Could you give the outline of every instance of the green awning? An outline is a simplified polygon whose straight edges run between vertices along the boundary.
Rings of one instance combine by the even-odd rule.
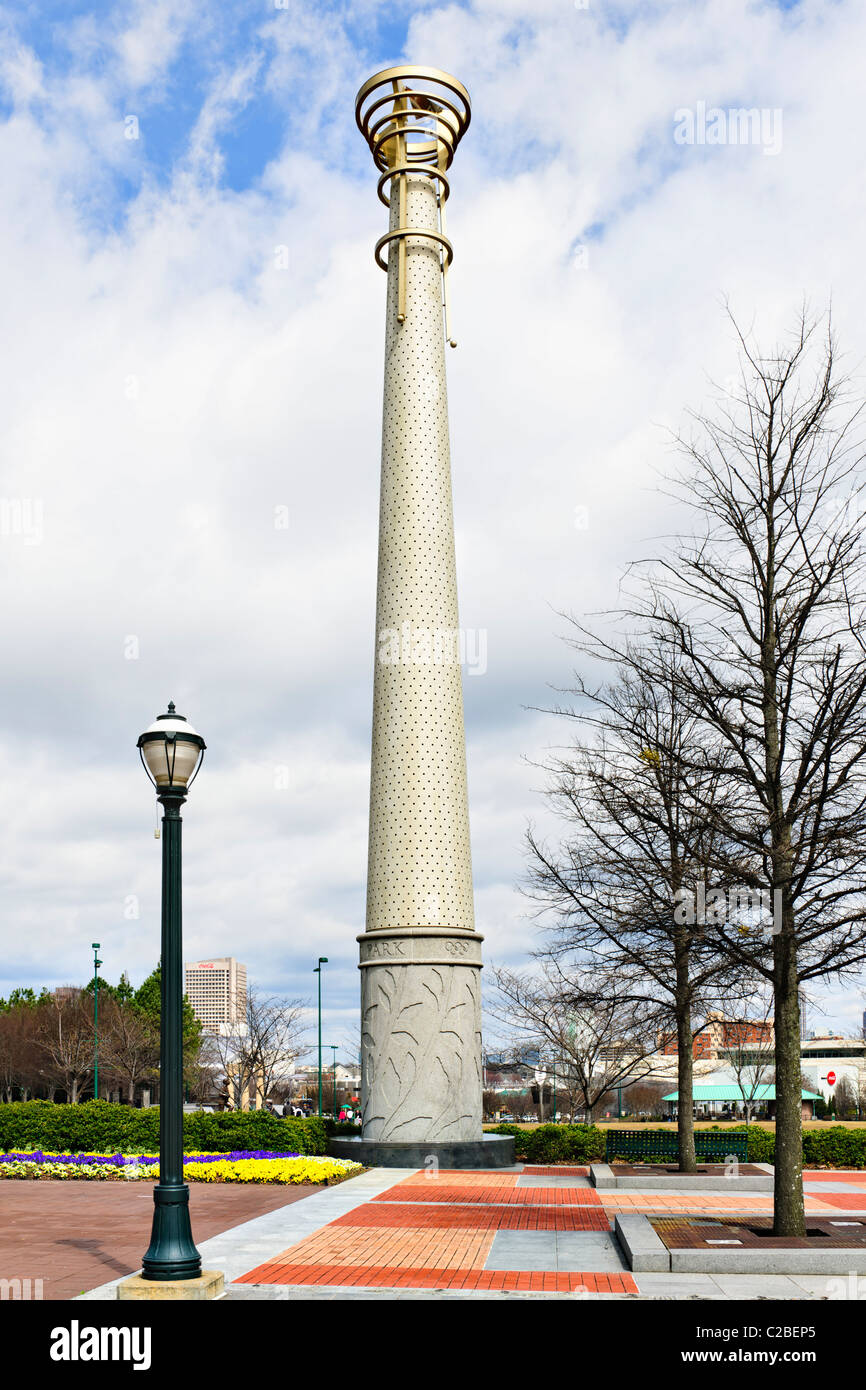
[[[693,1101],[715,1102],[720,1101],[745,1103],[747,1100],[752,1103],[776,1099],[776,1089],[774,1084],[757,1086],[752,1097],[747,1097],[737,1085],[697,1086],[693,1087]],[[801,1100],[817,1100],[823,1098],[817,1093],[801,1090]],[[674,1091],[662,1097],[664,1101],[678,1101],[678,1091]]]

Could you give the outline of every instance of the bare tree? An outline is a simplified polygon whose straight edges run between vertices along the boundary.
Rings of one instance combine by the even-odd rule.
[[[134,1104],[137,1087],[145,1082],[153,1082],[158,1078],[160,1039],[151,1022],[129,1000],[121,1003],[109,996],[101,1005],[100,1050],[101,1062],[112,1075],[117,1085],[125,1092],[127,1101],[130,1105]]]
[[[695,771],[701,727],[679,699],[677,663],[658,648],[627,640],[619,649],[600,642],[576,622],[578,637],[570,643],[585,657],[613,665],[612,680],[591,685],[576,672],[575,706],[555,710],[577,726],[578,738],[568,754],[548,763],[548,801],[567,829],[565,841],[551,849],[529,831],[530,893],[542,904],[542,919],[551,927],[547,952],[565,971],[590,965],[599,982],[612,982],[623,1005],[628,995],[638,1012],[652,1011],[657,1018],[661,1045],[677,1051],[679,1167],[683,1172],[695,1172],[693,1113],[693,1038],[732,973],[731,963],[706,936],[702,912],[679,912],[684,894],[698,900],[710,865],[717,857],[714,828],[708,824],[706,806],[718,795],[721,770]]]
[[[852,1119],[857,1118],[859,1109],[859,1088],[850,1076],[842,1074],[838,1079],[834,1089],[835,1110],[838,1119]]]
[[[501,1107],[502,1098],[496,1090],[485,1089],[482,1094],[482,1108],[485,1119],[491,1119],[495,1117],[496,1113]]]
[[[601,993],[590,976],[565,975],[553,961],[545,961],[536,972],[518,972],[500,968],[492,970],[495,993],[488,1001],[488,1011],[511,1031],[513,1036],[557,1063],[565,1085],[572,1085],[588,1123],[594,1107],[609,1092],[649,1073],[648,1057],[655,1051],[655,1036],[648,1010],[637,1007],[631,998],[621,1001],[611,980]]]
[[[52,996],[38,1006],[37,1040],[45,1060],[45,1070],[50,1079],[65,1090],[68,1102],[74,1104],[78,1102],[82,1084],[93,1073],[94,1051],[94,1026],[89,997],[83,997],[79,990]]]
[[[667,1088],[666,1084],[648,1081],[633,1084],[625,1091],[624,1100],[628,1113],[641,1117],[656,1116],[663,1112],[663,1096]]]
[[[212,1045],[227,1076],[230,1098],[238,1109],[258,1095],[266,1100],[277,1081],[293,1070],[298,1059],[310,1050],[302,1038],[306,1028],[307,1003],[265,994],[252,987],[241,1000],[236,1021],[225,1025],[220,1033],[213,1037]]]
[[[773,986],[776,1053],[776,1122],[774,1234],[793,1237],[805,1233],[802,1175],[798,988],[804,980],[835,977],[858,968],[866,956],[866,663],[861,446],[855,432],[860,412],[838,370],[836,348],[829,317],[823,335],[803,311],[789,339],[767,355],[734,324],[740,348],[740,384],[711,415],[693,415],[691,433],[678,439],[686,467],[672,485],[696,516],[695,532],[644,569],[649,595],[637,596],[629,613],[666,653],[658,679],[676,662],[679,698],[701,725],[702,756],[695,759],[695,772],[722,775],[725,791],[706,808],[719,844],[731,845],[748,870],[743,885],[766,893],[775,918],[768,941],[723,921],[714,923],[714,939],[732,960],[761,972]],[[730,870],[720,857],[719,874]]]

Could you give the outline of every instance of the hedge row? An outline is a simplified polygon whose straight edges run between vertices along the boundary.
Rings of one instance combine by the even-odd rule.
[[[503,1124],[487,1132],[513,1135],[515,1139],[515,1156],[518,1160],[539,1163],[566,1161],[581,1163],[603,1160],[605,1152],[605,1131],[596,1126],[580,1125],[544,1125],[524,1130],[515,1125]],[[866,1168],[866,1129],[851,1129],[838,1125],[815,1130],[803,1130],[803,1159],[805,1167]],[[748,1137],[748,1157],[751,1162],[774,1162],[775,1132],[755,1125],[726,1126],[724,1133],[746,1133]],[[647,1134],[672,1132],[645,1130]],[[720,1126],[711,1126],[717,1132]]]
[[[75,1105],[37,1100],[0,1105],[0,1151],[41,1149],[47,1152],[158,1152],[159,1143],[159,1107],[140,1109],[104,1101],[90,1101]],[[317,1118],[283,1118],[264,1112],[196,1112],[183,1114],[185,1150],[212,1153],[242,1150],[262,1150],[318,1155],[326,1153],[327,1136],[324,1124]]]
[[[842,1125],[828,1125],[820,1129],[805,1129],[802,1134],[803,1162],[805,1167],[821,1167],[858,1169],[866,1167],[866,1129],[850,1129]],[[748,1136],[748,1155],[750,1161],[773,1163],[775,1151],[775,1131],[754,1125],[750,1126],[724,1126],[724,1132],[746,1132]]]
[[[541,1125],[530,1129],[523,1129],[513,1124],[503,1124],[486,1131],[495,1134],[513,1135],[515,1142],[515,1159],[541,1164],[567,1161],[582,1164],[603,1159],[605,1148],[605,1136],[603,1130],[595,1126],[583,1124],[574,1125],[554,1124]]]

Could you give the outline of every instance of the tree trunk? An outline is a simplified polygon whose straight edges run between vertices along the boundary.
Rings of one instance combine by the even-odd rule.
[[[696,1173],[693,1107],[693,1078],[694,1074],[691,1011],[687,1002],[677,1012],[677,1033],[678,1051],[677,1064],[678,1086],[678,1118],[677,1122],[679,1157],[679,1171],[685,1173]]]
[[[71,1086],[69,1093],[69,1100],[71,1104],[76,1104],[78,1101],[78,1094],[79,1084],[77,1079],[72,1079]]]
[[[674,939],[675,977],[675,1004],[677,1028],[678,1132],[679,1172],[694,1174],[696,1167],[693,1108],[693,1049],[691,1009],[689,926],[677,928]],[[679,884],[679,877],[674,881]]]
[[[801,1052],[796,946],[791,910],[785,908],[782,930],[774,939],[774,957],[776,1092],[774,1194],[774,1236],[804,1236],[805,1224],[802,1165]]]

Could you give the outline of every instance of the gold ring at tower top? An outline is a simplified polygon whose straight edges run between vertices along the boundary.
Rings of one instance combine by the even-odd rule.
[[[458,80],[438,69],[411,65],[402,65],[383,70],[364,83],[357,95],[355,113],[358,126],[369,146],[377,167],[384,172],[396,163],[437,165],[446,170],[450,165],[457,146],[470,123],[471,110],[468,92]]]

